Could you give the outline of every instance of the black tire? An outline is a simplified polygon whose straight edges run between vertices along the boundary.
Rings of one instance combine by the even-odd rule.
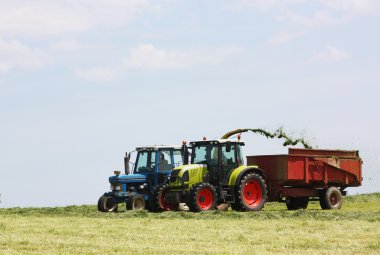
[[[168,185],[166,184],[160,184],[160,185],[153,189],[153,191],[150,199],[149,204],[148,210],[152,212],[159,212],[166,211],[177,210],[179,205],[178,203],[168,203],[165,198],[165,193],[169,191],[170,189]]]
[[[287,197],[286,200],[286,205],[288,210],[293,210],[306,209],[308,205],[309,199],[308,197]]]
[[[341,191],[336,187],[333,186],[323,191],[320,197],[320,205],[323,210],[338,209],[339,209],[342,207],[343,201],[343,197]]]
[[[237,211],[243,211],[241,204],[236,199],[236,195],[235,197],[235,203],[232,203],[231,205],[231,209]]]
[[[200,183],[192,186],[190,189],[188,197],[188,201],[187,205],[188,205],[190,211],[195,212],[203,211],[214,210],[216,205],[217,199],[217,195],[215,189],[211,184],[207,183]]]
[[[138,195],[136,196],[132,196],[128,197],[126,204],[126,209],[129,210],[138,210],[145,209],[145,201],[143,196]]]
[[[249,173],[243,176],[237,185],[235,192],[235,203],[231,204],[231,209],[238,211],[258,211],[262,209],[267,199],[267,190],[266,185],[264,179],[260,175],[253,173]]]
[[[98,203],[98,211],[103,212],[117,212],[118,206],[118,204],[114,198],[110,196],[103,195],[99,198]]]
[[[104,212],[103,204],[102,200],[103,202],[103,196],[101,196],[98,201],[97,207],[98,209],[98,211],[103,212]]]

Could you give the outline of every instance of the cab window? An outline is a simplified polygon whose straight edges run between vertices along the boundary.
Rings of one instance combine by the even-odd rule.
[[[222,161],[223,165],[232,166],[236,166],[235,153],[235,145],[233,145],[232,144],[231,149],[228,153],[226,150],[226,145],[223,145],[222,148]]]
[[[218,147],[215,145],[209,144],[204,145],[196,146],[193,150],[193,156],[192,154],[194,164],[201,163],[199,164],[217,165],[218,159]]]
[[[183,163],[183,159],[182,155],[181,150],[175,150],[173,151],[174,163],[174,167],[177,167],[182,165]]]
[[[237,149],[236,148],[237,156],[237,165],[239,166],[244,164],[244,158],[241,147],[240,145],[236,145]]]
[[[158,167],[159,165],[158,170],[161,171],[168,171],[172,169],[173,168],[171,160],[171,156],[170,154],[171,150],[160,150],[159,154]]]
[[[143,173],[152,171],[152,166],[154,166],[155,162],[155,152],[153,151],[139,151],[137,157],[137,161],[135,166],[134,173]]]

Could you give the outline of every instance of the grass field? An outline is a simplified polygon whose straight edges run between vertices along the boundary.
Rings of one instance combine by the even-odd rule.
[[[312,202],[308,210],[289,211],[285,210],[285,205],[277,203],[268,203],[262,212],[241,213],[232,211],[224,212],[217,211],[201,213],[181,212],[149,213],[145,211],[121,211],[117,213],[99,213],[95,206],[75,206],[52,208],[20,208],[0,209],[0,254],[194,254],[271,254],[275,253],[288,254],[380,254],[380,193],[346,197],[342,209],[335,211],[320,211],[318,202]]]

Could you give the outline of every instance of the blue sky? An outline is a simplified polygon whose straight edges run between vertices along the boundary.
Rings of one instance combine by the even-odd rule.
[[[110,187],[106,179],[114,170],[123,168],[123,154],[137,146],[159,144],[179,144],[183,140],[194,140],[202,137],[217,138],[229,130],[246,127],[275,129],[281,126],[294,136],[305,136],[318,148],[339,149],[358,149],[364,161],[363,169],[364,185],[360,188],[351,189],[349,193],[380,191],[380,148],[378,134],[379,129],[380,55],[380,2],[375,0],[286,0],[184,1],[167,0],[157,1],[86,0],[66,1],[5,1],[0,2],[0,189],[2,207],[25,206],[49,206],[79,204],[94,204],[100,195]],[[279,142],[247,134],[242,137],[246,142],[246,155],[280,153],[287,153]]]

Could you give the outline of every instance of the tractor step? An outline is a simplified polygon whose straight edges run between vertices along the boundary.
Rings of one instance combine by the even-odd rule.
[[[231,187],[223,187],[222,190],[222,198],[224,198],[224,202],[229,203],[234,203],[235,201],[234,189]]]

